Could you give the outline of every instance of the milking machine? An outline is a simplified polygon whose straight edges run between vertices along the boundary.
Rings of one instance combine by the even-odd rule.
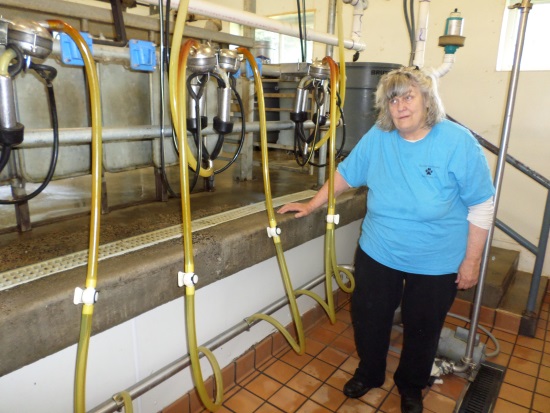
[[[327,104],[328,96],[332,93],[329,87],[330,70],[329,66],[322,61],[316,60],[309,66],[307,75],[301,79],[297,87],[296,96],[290,118],[295,123],[294,136],[294,154],[296,161],[300,166],[304,166],[308,164],[319,167],[324,167],[328,165],[314,162],[314,154],[316,147],[318,150],[322,131],[326,131],[325,126],[327,122],[329,114]],[[335,92],[337,97],[337,105],[342,128],[342,141],[336,157],[341,155],[345,142],[346,131],[345,126],[345,119],[339,94]],[[311,110],[313,113],[312,120],[314,125],[312,133],[306,134],[304,128],[304,123],[308,118],[309,109],[308,105],[310,94],[311,96]]]
[[[244,126],[245,122],[243,104],[239,94],[236,89],[236,80],[234,76],[240,68],[240,63],[236,51],[228,49],[215,50],[207,43],[202,43],[191,49],[188,59],[188,68],[191,73],[188,77],[186,83],[188,95],[188,104],[187,127],[193,137],[197,159],[201,161],[195,171],[191,189],[195,186],[200,173],[201,163],[208,168],[213,168],[213,162],[221,153],[224,143],[224,137],[232,132],[234,123],[231,119],[231,109],[232,95],[234,95],[241,113],[242,125],[239,142],[231,159],[221,168],[215,169],[206,181],[206,190],[214,190],[214,176],[226,170],[237,158],[242,148],[246,131]],[[208,124],[206,87],[211,78],[217,82],[217,113],[213,120],[212,127],[219,135],[212,141],[209,136],[203,136],[201,132]]]
[[[57,72],[55,68],[36,62],[36,59],[41,60],[47,58],[52,51],[53,39],[49,31],[38,23],[30,20],[18,19],[10,21],[4,20],[0,21],[1,30],[6,34],[3,38],[4,42],[0,42],[0,46],[4,46],[4,51],[0,57],[0,100],[1,104],[0,117],[0,144],[2,151],[0,158],[0,174],[8,164],[13,150],[24,141],[24,126],[17,121],[13,79],[23,71],[32,70],[45,82],[46,86],[53,132],[52,152],[47,173],[45,179],[32,193],[24,195],[17,194],[22,188],[14,189],[14,200],[0,200],[0,204],[20,204],[25,203],[41,193],[50,182],[53,177],[59,152],[59,131],[54,89],[52,81],[56,78]],[[15,64],[9,64],[14,60]]]
[[[355,287],[355,280],[351,270],[337,263],[335,244],[335,228],[339,221],[339,216],[336,212],[336,204],[334,192],[334,175],[336,168],[336,160],[344,147],[345,139],[345,123],[343,117],[343,111],[346,89],[346,78],[343,41],[342,4],[338,2],[336,8],[336,14],[338,22],[339,52],[341,72],[334,60],[329,55],[321,61],[316,61],[310,67],[307,75],[300,82],[298,88],[291,118],[296,124],[298,139],[303,143],[300,150],[302,155],[309,151],[308,162],[314,165],[328,168],[328,202],[324,250],[325,278],[325,299],[308,290],[297,290],[295,294],[308,296],[316,301],[325,311],[331,323],[336,323],[336,310],[333,295],[333,276],[341,290],[347,293],[351,293]],[[316,126],[308,141],[303,139],[302,127],[307,115],[306,105],[308,89],[312,90],[314,95],[319,95],[312,100],[317,107],[313,119]],[[328,142],[328,160],[327,165],[317,165],[311,162],[312,153]],[[341,146],[337,152],[336,147],[336,131],[341,118],[343,134]],[[328,118],[330,126],[322,138],[318,133],[318,124],[325,124]],[[328,100],[328,112],[326,105]]]

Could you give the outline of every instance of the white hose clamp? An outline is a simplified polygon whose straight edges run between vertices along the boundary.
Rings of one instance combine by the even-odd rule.
[[[326,219],[327,223],[332,223],[336,225],[340,224],[339,223],[339,214],[333,214],[335,215],[327,214]]]
[[[178,286],[181,287],[185,286],[190,287],[196,285],[198,281],[198,275],[194,273],[185,273],[179,270],[178,275]]]
[[[98,297],[98,293],[95,288],[89,288],[83,289],[79,287],[75,287],[74,299],[73,301],[75,305],[82,304],[91,305],[97,302]]]
[[[281,233],[281,229],[278,227],[267,227],[267,234],[269,238],[271,238],[275,236],[279,236]]]

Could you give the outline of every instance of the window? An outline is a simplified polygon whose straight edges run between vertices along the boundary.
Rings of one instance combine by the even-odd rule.
[[[520,68],[524,71],[550,70],[550,56],[547,45],[550,34],[550,0],[532,0],[533,6],[529,13],[527,20],[527,25]],[[503,21],[497,63],[497,70],[504,71],[512,68],[520,21],[522,15],[519,9],[509,9],[508,7],[520,2],[520,0],[507,0]]]
[[[261,43],[262,54],[269,58],[272,63],[294,63],[302,61],[302,53],[299,38],[293,37],[259,29],[255,29],[255,40]],[[271,16],[269,17],[280,22],[298,27],[298,13],[288,14]],[[314,11],[306,12],[306,30],[314,30]],[[311,62],[313,54],[313,41],[306,41],[306,61]],[[238,35],[241,29],[239,24],[230,23],[230,33]]]

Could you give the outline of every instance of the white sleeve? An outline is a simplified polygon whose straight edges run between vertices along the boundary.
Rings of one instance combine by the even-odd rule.
[[[483,202],[479,204],[468,207],[468,211],[467,220],[474,225],[484,229],[489,230],[492,224],[493,219],[494,207],[493,197],[491,197]]]

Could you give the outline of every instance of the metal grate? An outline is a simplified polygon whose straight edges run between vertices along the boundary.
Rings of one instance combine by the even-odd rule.
[[[487,413],[492,412],[504,377],[505,368],[495,364],[486,362],[482,364],[474,380],[470,385],[460,405],[459,413]]]
[[[0,273],[0,291],[60,272],[86,265],[88,256],[88,249],[31,265]],[[181,224],[173,226],[99,246],[99,261],[111,258],[142,249],[173,239],[181,238],[182,234]],[[193,232],[205,229],[226,222],[244,217],[265,210],[265,202],[261,202],[191,221]],[[273,206],[277,207],[287,203],[299,201],[313,196],[316,191],[308,190],[273,199]]]

